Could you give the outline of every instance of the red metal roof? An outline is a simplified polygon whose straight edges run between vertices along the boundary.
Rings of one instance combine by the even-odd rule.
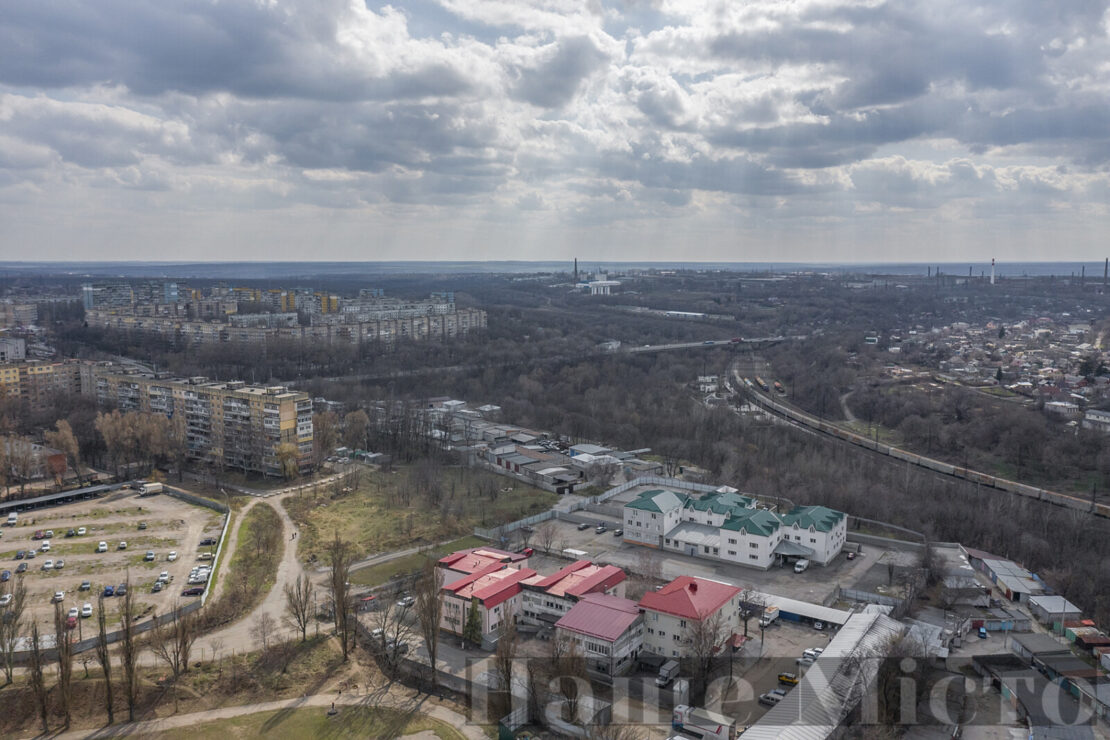
[[[438,562],[441,567],[463,573],[473,573],[483,569],[494,563],[514,563],[526,560],[527,556],[522,553],[513,553],[489,547],[478,547],[456,552],[441,558]]]
[[[520,582],[537,574],[530,568],[512,568],[500,563],[494,563],[484,569],[468,575],[443,587],[447,591],[462,599],[476,599],[487,608],[491,608],[519,593],[521,589]]]
[[[640,610],[636,603],[630,600],[604,594],[592,593],[583,596],[556,624],[556,628],[562,628],[609,642],[615,642],[636,621],[640,614]]]
[[[564,567],[552,575],[531,580],[527,585],[531,588],[542,590],[554,596],[565,596],[580,597],[588,593],[608,590],[628,577],[620,567],[609,565],[603,566],[594,564],[587,560],[578,560]]]
[[[681,617],[700,620],[718,611],[720,607],[741,591],[739,587],[719,582],[688,576],[681,576],[657,591],[649,591],[641,598],[639,605],[643,608],[670,614]]]

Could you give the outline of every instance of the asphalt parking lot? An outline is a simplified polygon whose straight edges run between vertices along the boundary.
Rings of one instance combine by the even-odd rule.
[[[12,576],[26,579],[28,616],[38,622],[42,631],[53,632],[53,594],[63,590],[63,607],[67,610],[90,602],[95,610],[97,597],[108,584],[117,587],[129,579],[141,615],[169,610],[176,601],[190,598],[181,596],[188,574],[202,552],[215,551],[215,546],[199,547],[201,539],[219,537],[223,521],[220,513],[164,495],[140,498],[137,492],[124,489],[98,499],[20,513],[18,526],[3,526],[0,541],[0,570],[11,570]],[[163,569],[174,578],[167,589],[152,594],[151,587]],[[53,538],[33,539],[37,530],[53,530]],[[35,558],[16,559],[17,551],[35,550]],[[109,624],[118,622],[114,603],[109,610]],[[55,564],[64,560],[64,568],[43,569],[48,560]],[[85,535],[66,536],[70,529],[86,528]],[[81,619],[77,630],[83,634],[84,622],[95,624],[95,619]],[[107,552],[98,553],[97,548],[100,541],[107,543]],[[0,590],[8,590],[14,581],[0,583]],[[87,591],[79,590],[85,579],[92,585]],[[15,573],[21,564],[28,566],[22,576]],[[171,550],[178,554],[174,563],[167,560]],[[43,542],[50,542],[49,552],[42,552]],[[145,560],[147,551],[155,553],[152,561]],[[126,550],[119,549],[120,542],[126,542]]]
[[[619,523],[615,518],[599,514],[582,512],[574,514],[575,520],[558,520],[554,522],[555,532],[552,553],[573,549],[587,553],[583,557],[600,563],[613,564],[632,572],[640,572],[645,551],[658,560],[663,578],[668,581],[683,575],[718,579],[782,596],[822,604],[838,586],[850,587],[863,578],[874,564],[892,556],[902,560],[906,554],[899,551],[888,551],[865,544],[862,556],[850,562],[844,552],[826,566],[815,565],[802,574],[794,574],[792,567],[773,567],[766,571],[627,544],[613,534]],[[542,544],[534,534],[530,544],[538,554],[543,552]],[[607,530],[599,535],[595,530],[596,524],[605,524]],[[592,526],[583,530],[578,529],[578,522],[588,522]]]

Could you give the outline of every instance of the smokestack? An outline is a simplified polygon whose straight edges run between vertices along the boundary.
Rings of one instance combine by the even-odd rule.
[[[578,281],[578,275],[577,258],[574,258],[574,277],[576,284]]]
[[[1108,281],[1108,277],[1110,277],[1110,258],[1106,258],[1104,265],[1104,279],[1103,283],[1104,287],[1106,286]]]
[[[927,277],[930,277],[930,279],[932,275],[932,271],[931,266],[928,266],[927,269]]]
[[[991,269],[990,284],[993,285],[995,284],[995,260],[996,259],[992,258]]]
[[[1085,285],[1085,265],[1084,265],[1082,266],[1081,267],[1081,285]]]

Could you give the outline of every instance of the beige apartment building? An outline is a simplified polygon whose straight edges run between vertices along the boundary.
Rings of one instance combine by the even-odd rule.
[[[114,405],[122,412],[133,411],[161,414],[171,418],[184,418],[190,456],[196,459],[218,460],[227,467],[276,476],[282,473],[277,454],[278,446],[287,442],[297,447],[299,467],[303,472],[311,468],[313,444],[312,401],[306,393],[290,390],[283,386],[257,386],[239,382],[213,382],[203,377],[173,379],[121,373],[115,367],[86,366],[82,391],[97,398],[99,406]]]

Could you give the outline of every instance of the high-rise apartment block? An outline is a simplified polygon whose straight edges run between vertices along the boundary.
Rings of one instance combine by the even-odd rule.
[[[216,461],[227,467],[276,476],[282,474],[278,447],[287,443],[296,447],[299,470],[306,471],[312,466],[313,436],[312,401],[306,393],[288,390],[285,386],[256,386],[238,382],[213,382],[203,377],[173,379],[121,373],[115,367],[93,366],[89,372],[85,392],[94,395],[101,406],[115,405],[119,410],[161,414],[171,418],[183,418],[191,458]]]

